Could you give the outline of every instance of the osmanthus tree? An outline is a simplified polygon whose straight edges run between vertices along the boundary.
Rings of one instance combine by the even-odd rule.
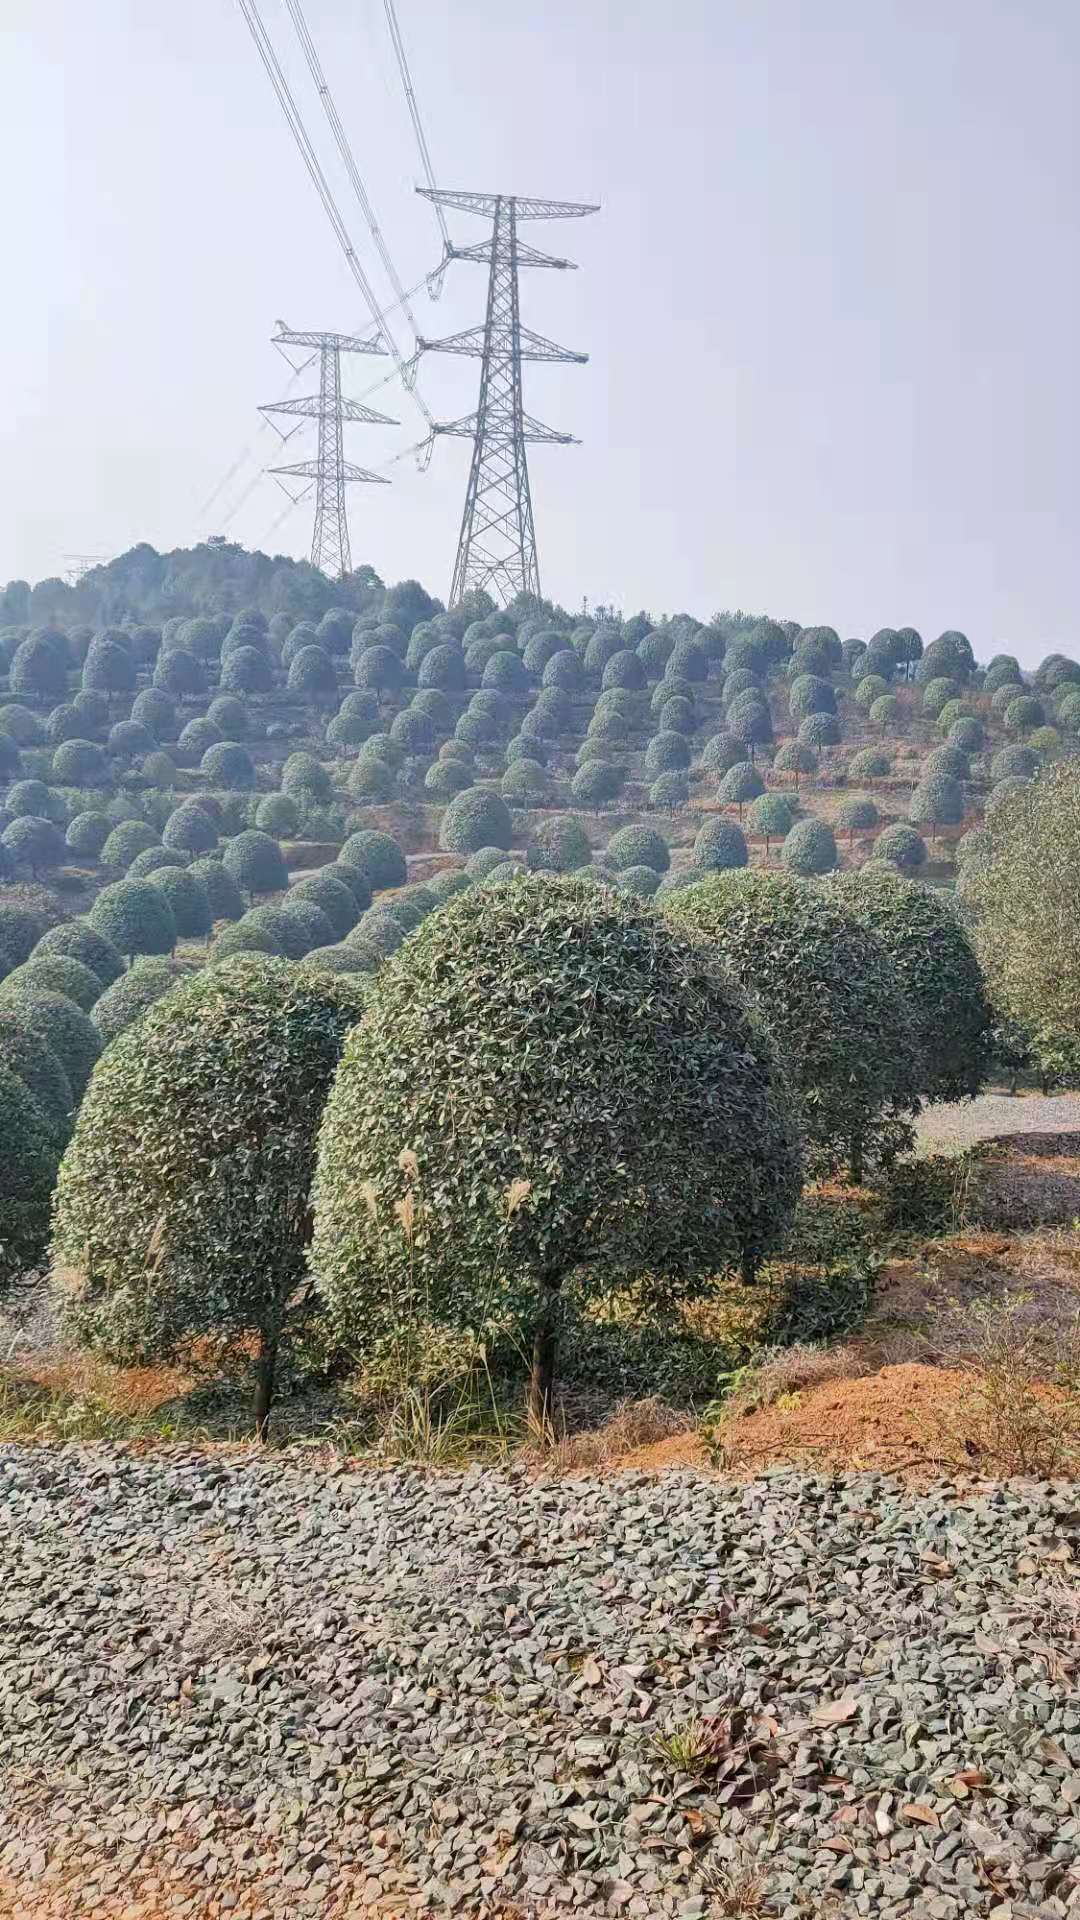
[[[530,1415],[541,1428],[551,1421],[562,1291],[573,1276],[599,1298],[649,1278],[669,1305],[730,1261],[753,1265],[779,1241],[791,1218],[801,1181],[800,1156],[783,1083],[769,1043],[716,963],[634,897],[573,876],[519,874],[507,885],[475,886],[429,916],[375,978],[363,1022],[351,1034],[324,1116],[314,1194],[313,1267],[341,1336],[361,1350],[425,1321],[475,1329],[509,1321],[531,1345]]]
[[[975,943],[987,975],[993,1001],[1026,1033],[1035,1063],[1044,1074],[1073,1082],[1080,1071],[1080,949],[1076,937],[1080,918],[1080,779],[1075,762],[1064,761],[1040,774],[989,815],[977,861],[964,868],[965,905],[970,905],[976,922]]]
[[[913,1142],[912,1118],[919,1108],[919,1054],[912,1015],[883,942],[822,889],[789,876],[757,870],[719,874],[665,898],[664,910],[671,922],[705,943],[716,960],[730,971],[772,1032],[800,1101],[811,1170],[827,1175],[846,1165],[857,1180],[867,1165],[886,1165]]]
[[[947,897],[931,887],[882,871],[841,874],[828,883],[831,897],[879,938],[888,951],[913,1015],[920,1055],[919,1090],[925,1100],[957,1100],[977,1094],[989,1073],[993,1018],[980,965],[969,938]],[[884,835],[878,837],[877,848],[881,852]]]
[[[48,1118],[23,1081],[0,1056],[0,1292],[41,1265],[48,1242],[50,1203],[57,1163],[55,1135]]]
[[[69,1273],[68,1316],[84,1342],[120,1362],[174,1357],[205,1339],[236,1365],[255,1347],[255,1426],[260,1439],[267,1433],[278,1357],[310,1315],[314,1297],[305,1269],[310,1226],[309,1190],[320,1114],[348,1030],[363,1012],[364,996],[349,980],[250,953],[224,961],[172,990],[113,1041],[98,1064],[61,1167],[56,1200],[55,1251]]]

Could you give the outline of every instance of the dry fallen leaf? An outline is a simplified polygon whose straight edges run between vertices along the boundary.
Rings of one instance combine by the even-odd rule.
[[[920,1803],[911,1803],[901,1808],[901,1818],[936,1828],[940,1826],[940,1821],[936,1812],[930,1807]]]
[[[810,1717],[815,1724],[824,1727],[848,1724],[858,1716],[858,1700],[848,1698],[823,1703],[813,1710]]]
[[[597,1662],[592,1656],[588,1656],[583,1662],[581,1671],[585,1684],[592,1687],[599,1686],[602,1681],[602,1672]]]

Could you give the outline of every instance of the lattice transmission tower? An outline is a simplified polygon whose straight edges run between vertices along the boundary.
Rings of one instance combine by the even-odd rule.
[[[343,446],[343,425],[346,421],[373,424],[398,424],[388,416],[341,394],[341,353],[381,354],[386,351],[381,339],[369,340],[332,332],[290,330],[280,324],[272,342],[279,347],[294,345],[318,351],[320,367],[319,394],[267,404],[259,409],[266,415],[276,413],[316,419],[319,425],[316,458],[269,469],[271,473],[306,477],[315,481],[315,513],[310,562],[331,578],[340,578],[352,570],[345,493],[347,483],[389,484],[384,477],[345,460]]]
[[[589,355],[565,349],[521,325],[517,271],[523,266],[567,270],[576,263],[543,253],[517,239],[519,220],[577,218],[598,211],[597,206],[544,199],[424,188],[416,190],[435,205],[478,214],[492,219],[492,238],[466,248],[447,247],[448,258],[487,263],[489,270],[485,324],[439,340],[418,340],[418,348],[481,358],[480,394],[476,412],[458,421],[434,426],[434,432],[473,439],[473,451],[449,603],[457,606],[471,587],[491,589],[506,604],[522,591],[540,595],[540,577],[526,453],[526,443],[575,444],[574,436],[546,427],[523,411],[521,370],[523,360],[585,363]]]

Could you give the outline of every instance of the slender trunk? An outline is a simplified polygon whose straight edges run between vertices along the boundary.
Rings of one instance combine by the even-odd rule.
[[[747,1286],[756,1285],[758,1265],[758,1256],[748,1248],[743,1248],[741,1260],[741,1276],[743,1284]]]
[[[534,1435],[542,1439],[553,1429],[554,1387],[558,1342],[559,1280],[545,1278],[543,1282],[543,1298],[533,1335],[532,1359],[528,1390],[528,1421]]]
[[[853,1183],[857,1185],[862,1185],[864,1168],[863,1147],[863,1140],[861,1134],[857,1134],[852,1138],[850,1152],[850,1172]]]
[[[270,1413],[273,1399],[278,1340],[278,1333],[263,1334],[261,1349],[257,1365],[254,1404],[256,1438],[262,1443],[267,1441]]]

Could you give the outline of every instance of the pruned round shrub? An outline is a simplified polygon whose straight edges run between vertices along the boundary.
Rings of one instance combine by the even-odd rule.
[[[660,774],[652,783],[649,789],[649,804],[651,808],[674,813],[689,802],[689,783],[685,773],[672,771]]]
[[[515,651],[496,652],[488,659],[483,668],[481,682],[482,688],[494,690],[510,695],[524,695],[529,691],[530,681],[529,674],[521,658]]]
[[[429,879],[426,884],[440,905],[459,894],[467,891],[472,883],[468,875],[462,869],[445,869]]]
[[[442,851],[464,855],[472,854],[482,847],[497,846],[505,851],[510,848],[513,836],[512,819],[505,800],[497,793],[483,787],[471,787],[455,797],[446,809],[440,826],[439,845]]]
[[[176,945],[177,931],[174,916],[166,898],[152,881],[144,879],[125,879],[103,889],[94,902],[89,915],[90,926],[113,944],[119,952],[129,959],[138,954],[170,954]]]
[[[50,1135],[48,1120],[24,1083],[0,1058],[0,1292],[42,1266],[49,1233],[50,1202],[56,1171],[56,1142]]]
[[[92,860],[97,860],[112,830],[112,824],[107,815],[93,811],[86,811],[74,816],[68,826],[65,838],[67,849],[78,856]]]
[[[223,648],[221,665],[220,684],[223,693],[258,695],[271,692],[274,684],[274,673],[270,660],[261,649],[248,645],[238,645],[227,651]]]
[[[936,770],[924,777],[914,789],[909,806],[909,819],[915,824],[928,824],[936,835],[937,827],[958,824],[964,819],[965,801],[963,789],[959,781],[943,770]]]
[[[284,794],[298,798],[302,804],[328,804],[333,796],[333,786],[328,771],[314,755],[306,752],[298,752],[288,755],[281,772],[281,789]]]
[[[387,906],[380,904],[367,910],[348,937],[348,942],[365,958],[368,969],[373,971],[402,944],[408,930],[402,918],[388,910]]]
[[[305,1317],[312,1296],[305,1282],[312,1166],[321,1109],[348,1030],[363,1012],[364,996],[346,980],[249,955],[214,967],[176,989],[108,1049],[97,1070],[61,1169],[56,1210],[56,1250],[77,1277],[69,1311],[84,1339],[117,1360],[177,1355],[191,1339],[207,1335],[241,1355],[255,1339],[257,1354],[256,1423],[264,1433],[273,1389],[275,1361]]]
[[[789,705],[792,716],[800,720],[812,714],[834,714],[836,710],[836,699],[831,683],[812,674],[801,674],[794,679],[789,688]],[[885,689],[883,682],[878,690],[883,693]]]
[[[34,875],[63,863],[66,850],[64,836],[50,818],[28,814],[21,814],[0,832],[0,849],[4,850],[15,868],[25,866]]]
[[[1038,771],[1040,763],[1038,753],[1027,745],[1017,743],[1006,745],[993,757],[990,770],[994,782],[1011,778],[1030,779]]]
[[[476,887],[432,916],[377,976],[364,1020],[352,1033],[324,1117],[314,1194],[314,1264],[335,1319],[368,1343],[414,1317],[476,1328],[495,1313],[512,1316],[534,1344],[532,1412],[541,1421],[550,1416],[560,1289],[579,1273],[597,1295],[647,1273],[668,1302],[726,1260],[756,1261],[786,1230],[800,1186],[798,1155],[771,1052],[717,967],[631,897],[569,877],[530,875],[506,886]]]
[[[877,836],[874,843],[874,854],[876,858],[889,860],[904,873],[914,873],[925,864],[928,857],[925,841],[915,828],[899,822],[884,828]]]
[[[367,648],[355,661],[354,678],[357,688],[383,692],[397,691],[402,685],[404,680],[403,661],[388,647],[378,645]]]
[[[651,868],[658,874],[666,872],[670,866],[670,850],[666,840],[656,829],[642,825],[632,824],[618,830],[608,841],[604,854],[604,862],[615,871],[643,865]]]
[[[385,804],[393,799],[396,789],[396,773],[384,759],[364,748],[353,764],[349,777],[348,785],[350,796],[364,804]]]
[[[199,940],[209,938],[213,924],[213,915],[208,891],[202,880],[188,868],[165,867],[154,872],[152,883],[166,900],[173,914],[178,938]]]
[[[747,827],[750,832],[765,839],[767,856],[773,839],[782,840],[794,825],[794,814],[791,804],[784,795],[766,791],[752,801],[747,816]]]
[[[721,776],[746,758],[744,744],[725,731],[720,731],[710,737],[705,743],[699,762],[701,770]]]
[[[480,848],[467,859],[464,869],[466,876],[472,881],[480,880],[495,867],[505,862],[506,850],[492,846],[485,846]]]
[[[848,777],[861,781],[887,777],[891,770],[891,756],[882,748],[865,748],[856,753],[849,762],[847,768]]]
[[[635,897],[644,900],[651,899],[656,893],[660,885],[661,876],[654,867],[646,865],[631,865],[618,870],[615,876],[615,884]]]
[[[214,965],[238,953],[256,953],[284,958],[284,950],[279,942],[265,926],[251,922],[251,914],[245,914],[240,920],[225,926],[216,934],[211,950],[210,963]],[[259,913],[261,909],[252,909],[250,913]]]
[[[644,689],[646,682],[645,670],[636,653],[630,650],[623,650],[612,655],[603,668],[601,686],[604,691],[620,689],[636,692]]]
[[[693,861],[696,866],[712,871],[745,867],[749,858],[746,840],[739,826],[725,818],[717,816],[705,821],[697,834],[693,849]]]
[[[283,890],[288,885],[288,871],[278,842],[269,834],[250,828],[227,841],[222,852],[222,863],[244,893],[250,897]]]
[[[833,872],[839,863],[834,833],[826,822],[815,819],[807,819],[796,823],[785,838],[781,856],[785,867],[791,873],[805,877],[817,876]]]
[[[550,797],[551,781],[546,769],[539,762],[524,758],[517,758],[509,764],[500,782],[500,794],[511,806],[528,807],[541,805]]]
[[[471,768],[461,761],[449,757],[436,760],[427,770],[424,781],[425,792],[436,802],[445,803],[473,785],[474,777]]]
[[[104,749],[98,743],[70,737],[57,747],[52,757],[51,777],[57,784],[83,787],[103,784],[108,776],[108,763]]]
[[[869,832],[878,826],[880,818],[876,803],[868,795],[852,794],[841,801],[836,812],[836,826],[848,835],[849,844],[853,843],[855,834]]]
[[[14,816],[31,815],[51,819],[55,811],[59,810],[59,817],[63,817],[62,803],[58,805],[59,799],[42,780],[25,779],[15,783],[9,788],[5,804],[8,812]]]
[[[169,816],[162,831],[162,844],[189,856],[207,853],[216,847],[218,839],[217,827],[207,808],[192,800],[181,803]]]
[[[425,652],[418,668],[418,683],[421,689],[438,689],[445,692],[458,692],[464,690],[466,683],[466,671],[463,653],[459,647],[437,643]]]
[[[156,830],[144,819],[130,819],[122,822],[112,830],[101,851],[102,862],[106,865],[126,870],[138,854],[161,843],[161,838]]]
[[[1006,728],[1013,733],[1023,733],[1045,724],[1046,714],[1041,701],[1032,695],[1021,694],[1006,706],[1004,716]]]
[[[130,718],[148,729],[156,742],[175,740],[178,732],[175,703],[166,692],[158,687],[149,687],[137,693],[132,703]]]
[[[590,843],[582,823],[572,815],[554,815],[541,820],[532,831],[526,850],[526,863],[531,871],[567,874],[590,864],[592,856]]]
[[[43,933],[33,949],[34,955],[47,954],[73,958],[89,969],[105,987],[124,971],[124,957],[113,943],[93,928],[86,919],[75,919],[52,927]]]
[[[213,921],[228,920],[237,920],[243,915],[245,905],[241,891],[236,881],[218,857],[206,857],[192,863],[188,870],[206,889]]]
[[[860,1178],[865,1161],[888,1163],[914,1140],[910,1119],[919,1106],[920,1060],[911,1015],[886,948],[838,899],[789,876],[759,871],[724,875],[677,893],[664,907],[672,921],[711,945],[716,962],[727,969],[756,1006],[777,1041],[801,1103],[801,1117],[813,1171],[824,1175],[846,1165]]]
[[[617,799],[622,790],[625,780],[623,769],[616,764],[601,757],[594,757],[582,764],[571,778],[570,793],[574,803],[593,811],[600,811]]]
[[[237,791],[249,791],[254,788],[256,777],[254,763],[248,749],[238,742],[226,740],[210,746],[202,756],[200,770],[204,778],[214,785]]]
[[[407,881],[407,865],[404,853],[392,836],[377,830],[368,829],[355,832],[345,841],[339,857],[342,862],[365,873],[374,891],[403,886]]]
[[[989,1067],[989,1038],[992,1021],[981,972],[972,946],[954,911],[937,892],[914,881],[864,871],[839,877],[832,884],[842,905],[872,930],[885,944],[913,1013],[921,1056],[920,1090],[928,1100],[956,1100],[978,1093]]]
[[[765,783],[759,771],[751,762],[741,761],[730,767],[717,783],[717,797],[723,806],[735,805],[740,808],[765,793]]]
[[[292,838],[298,833],[301,822],[300,808],[292,795],[282,792],[264,795],[257,804],[254,816],[254,824],[256,828],[277,838]]]
[[[204,754],[213,746],[221,743],[222,737],[218,728],[205,718],[197,718],[188,722],[181,731],[177,743],[177,752],[187,760],[194,761],[201,760]]]
[[[0,998],[0,1065],[18,1078],[32,1097],[42,1118],[50,1144],[57,1152],[61,1151],[70,1135],[75,1107],[75,1097],[68,1077],[56,1053],[40,1037],[20,1021],[17,1011],[5,1006]]]
[[[342,941],[357,922],[360,912],[352,891],[328,869],[304,875],[290,887],[287,897],[289,905],[299,900],[312,902],[322,910],[330,924],[336,941]]]
[[[107,741],[109,755],[129,763],[154,751],[156,743],[152,730],[134,720],[118,721],[110,728]],[[97,764],[99,768],[99,778],[106,778],[108,771],[108,764],[103,750],[99,746],[96,751],[101,757]]]
[[[685,771],[691,764],[691,750],[683,733],[672,730],[662,730],[653,736],[646,750],[643,766],[645,778],[651,780],[663,773]]]
[[[6,995],[3,1003],[20,1025],[53,1051],[67,1075],[76,1101],[81,1099],[100,1050],[100,1041],[96,1030],[87,1015],[67,996],[45,988],[25,988]]]
[[[439,905],[438,897],[424,884],[412,884],[389,896],[380,903],[380,911],[384,912],[397,920],[403,931],[407,932],[418,926],[425,917]]]
[[[559,688],[571,695],[585,691],[586,675],[582,661],[574,651],[566,649],[552,655],[543,669],[542,684],[544,688]]]
[[[94,1006],[92,1019],[105,1047],[121,1033],[141,1019],[148,1010],[180,981],[191,977],[196,970],[192,963],[171,958],[144,957],[136,960],[126,972],[106,989]]]
[[[21,991],[57,993],[65,996],[84,1012],[89,1012],[100,995],[104,984],[94,972],[80,960],[68,955],[43,952],[39,945],[26,961],[7,974],[0,986],[0,997],[7,999]]]
[[[806,716],[799,724],[798,738],[801,743],[817,749],[838,744],[842,736],[839,719],[836,715],[820,712],[814,712]]]

